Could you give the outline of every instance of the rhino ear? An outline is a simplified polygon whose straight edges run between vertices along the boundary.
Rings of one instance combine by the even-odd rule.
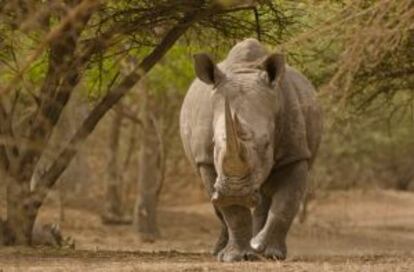
[[[194,66],[197,77],[205,83],[211,85],[217,85],[224,77],[224,75],[217,66],[211,59],[208,55],[204,53],[199,53],[201,54],[196,54],[193,56],[194,60]]]
[[[268,80],[271,85],[273,85],[279,81],[284,75],[285,71],[285,62],[284,55],[275,53],[270,55],[263,61],[261,66],[264,71],[266,71]]]

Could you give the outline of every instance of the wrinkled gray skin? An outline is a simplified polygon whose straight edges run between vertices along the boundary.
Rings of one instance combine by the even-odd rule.
[[[217,65],[205,54],[194,55],[196,78],[192,84],[184,100],[180,118],[181,135],[185,151],[192,165],[200,175],[222,224],[222,230],[214,251],[220,261],[235,261],[255,259],[259,253],[270,259],[286,259],[286,236],[304,193],[310,169],[318,148],[321,136],[322,124],[321,110],[316,101],[314,88],[308,80],[298,72],[285,64],[283,55],[271,54],[255,39],[247,39],[234,46],[224,61]]]

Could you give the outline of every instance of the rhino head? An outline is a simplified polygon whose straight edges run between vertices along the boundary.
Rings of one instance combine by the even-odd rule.
[[[239,205],[253,207],[259,202],[259,189],[269,174],[274,164],[274,146],[276,119],[280,108],[279,89],[279,82],[284,75],[285,67],[283,55],[277,54],[265,55],[254,62],[243,65],[235,66],[231,69],[224,64],[216,65],[207,54],[196,54],[194,57],[196,74],[199,79],[210,86],[213,110],[214,150],[214,162],[217,176],[211,200],[217,206]]]

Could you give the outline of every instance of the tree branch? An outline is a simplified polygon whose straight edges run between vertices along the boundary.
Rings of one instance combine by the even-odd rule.
[[[136,114],[125,107],[121,105],[117,104],[119,105],[114,106],[113,110],[118,114],[128,119],[134,123],[140,125],[138,126],[142,126],[143,122],[141,119],[134,115],[136,115]]]
[[[9,123],[7,122],[8,118],[7,113],[4,107],[1,98],[0,101],[0,137],[4,137],[7,133],[7,128],[4,126]],[[8,168],[9,166],[9,159],[7,155],[6,148],[6,144],[2,143],[2,139],[0,139],[0,173],[2,168],[5,172]]]
[[[27,59],[24,65],[20,70],[20,71],[10,82],[5,88],[0,88],[0,95],[4,95],[10,92],[18,83],[21,79],[25,72],[29,69],[31,64],[36,60],[52,41],[56,40],[65,28],[69,25],[74,22],[74,19],[85,12],[90,10],[95,6],[99,4],[99,0],[85,0],[68,12],[68,14],[61,22],[61,23],[51,30],[44,39],[44,40],[34,51]]]
[[[35,196],[38,201],[42,201],[46,195],[49,188],[53,187],[59,177],[76,154],[78,146],[88,137],[102,117],[151,69],[168,51],[174,44],[186,31],[189,27],[208,13],[206,10],[200,9],[196,11],[189,11],[164,37],[158,45],[150,54],[146,56],[133,72],[131,72],[128,76],[103,98],[84,121],[81,126],[61,153],[51,166],[40,178],[40,182],[36,189]]]
[[[39,143],[42,147],[46,145],[63,109],[67,103],[73,90],[80,80],[80,65],[82,62],[76,58],[76,51],[80,36],[97,6],[97,1],[87,1],[92,3],[80,11],[67,24],[62,27],[61,32],[55,34],[55,38],[50,41],[50,45],[49,62],[47,74],[40,91],[40,105],[34,119],[33,124],[30,128],[29,138],[35,143]],[[29,148],[23,152],[19,162],[20,166],[19,172],[30,175],[42,153],[43,148]]]

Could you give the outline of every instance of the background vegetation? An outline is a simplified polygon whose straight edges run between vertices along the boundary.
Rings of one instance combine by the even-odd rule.
[[[136,228],[149,240],[157,238],[155,207],[159,196],[162,203],[181,204],[206,201],[200,184],[184,157],[178,133],[178,114],[183,97],[194,76],[191,54],[205,50],[220,60],[237,41],[249,37],[259,38],[271,50],[286,53],[289,64],[298,68],[315,84],[325,111],[325,132],[310,191],[314,196],[332,189],[367,188],[379,187],[400,190],[414,190],[414,22],[414,6],[411,0],[391,1],[382,0],[316,1],[267,0],[263,1],[145,1],[141,0],[109,1],[78,0],[52,1],[17,1],[0,1],[0,184],[8,203],[8,219],[0,231],[5,233],[4,243],[28,244],[38,210],[51,190],[59,191],[63,206],[90,208],[101,214],[104,223],[130,223],[133,215],[138,222],[150,221]],[[149,211],[150,219],[139,219],[142,209]],[[22,226],[20,233],[5,230],[18,225]],[[18,214],[17,218],[10,218],[11,213]],[[149,185],[143,180],[152,180]]]

